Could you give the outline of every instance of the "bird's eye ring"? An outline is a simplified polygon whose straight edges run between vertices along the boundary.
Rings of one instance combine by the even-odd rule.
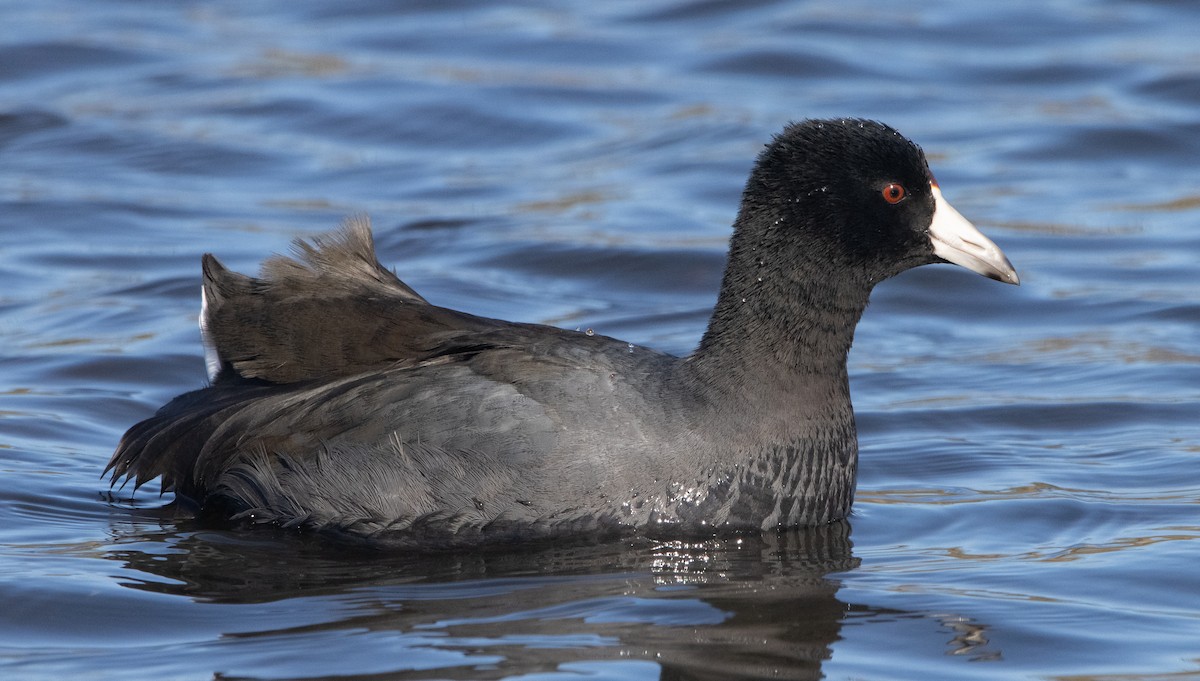
[[[897,183],[890,183],[883,188],[881,193],[885,201],[892,205],[899,203],[906,195],[906,191],[903,186]]]

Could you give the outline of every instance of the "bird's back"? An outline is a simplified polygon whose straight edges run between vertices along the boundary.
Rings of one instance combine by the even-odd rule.
[[[138,486],[161,475],[164,490],[245,518],[429,545],[479,542],[481,533],[496,539],[621,526],[620,508],[611,508],[604,491],[655,472],[650,452],[662,453],[664,431],[642,427],[645,418],[662,418],[663,380],[678,359],[607,338],[537,325],[500,322],[431,305],[377,263],[366,224],[352,222],[339,234],[312,247],[301,245],[298,258],[269,260],[260,279],[234,273],[205,256],[202,325],[213,384],[180,396],[126,433],[109,464],[114,480],[128,476]]]

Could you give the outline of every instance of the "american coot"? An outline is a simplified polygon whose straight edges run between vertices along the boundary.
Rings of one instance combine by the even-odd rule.
[[[295,258],[272,257],[257,279],[229,271],[210,255],[204,255],[201,326],[212,385],[178,397],[126,433],[105,471],[139,485],[161,475],[163,488],[219,517],[309,529],[381,546],[429,548],[634,531],[693,535],[822,524],[848,515],[855,487],[857,443],[845,361],[873,285],[913,266],[949,261],[1001,282],[1019,283],[1006,256],[944,200],[919,147],[882,123],[848,118],[790,124],[761,151],[744,190],[714,315],[694,354],[682,359],[599,335],[490,319],[432,305],[377,262],[367,221],[351,220],[337,233],[296,244]]]

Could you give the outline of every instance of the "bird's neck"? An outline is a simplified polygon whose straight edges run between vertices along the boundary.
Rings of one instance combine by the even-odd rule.
[[[834,277],[797,276],[776,272],[764,273],[762,282],[754,269],[732,267],[732,261],[709,327],[695,353],[679,365],[679,386],[693,402],[694,428],[711,435],[713,448],[697,448],[704,467],[717,472],[722,484],[714,486],[713,502],[721,507],[712,517],[731,526],[762,528],[822,523],[846,516],[853,501],[857,463],[857,438],[846,365],[856,326],[866,306],[870,287],[852,287]],[[793,263],[799,276],[819,270],[800,263]]]
[[[801,388],[804,392],[815,389],[846,390],[846,360],[853,341],[855,329],[867,305],[872,286],[829,270],[837,263],[793,261],[772,265],[768,254],[760,254],[761,245],[734,242],[720,292],[708,329],[694,354],[688,359],[689,371],[706,386],[721,386],[731,393],[725,398],[746,399],[757,393],[771,396]],[[823,256],[818,253],[800,255],[815,260]]]

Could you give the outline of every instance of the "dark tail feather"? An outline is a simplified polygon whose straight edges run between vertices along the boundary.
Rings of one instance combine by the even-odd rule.
[[[193,391],[177,397],[159,410],[155,415],[136,424],[128,430],[119,443],[102,476],[110,475],[110,485],[134,483],[134,490],[157,477],[162,477],[161,492],[171,491],[196,499],[203,498],[206,481],[198,478],[197,464],[201,454],[215,431],[232,415],[274,387],[263,382],[236,379],[224,382],[222,386]]]

